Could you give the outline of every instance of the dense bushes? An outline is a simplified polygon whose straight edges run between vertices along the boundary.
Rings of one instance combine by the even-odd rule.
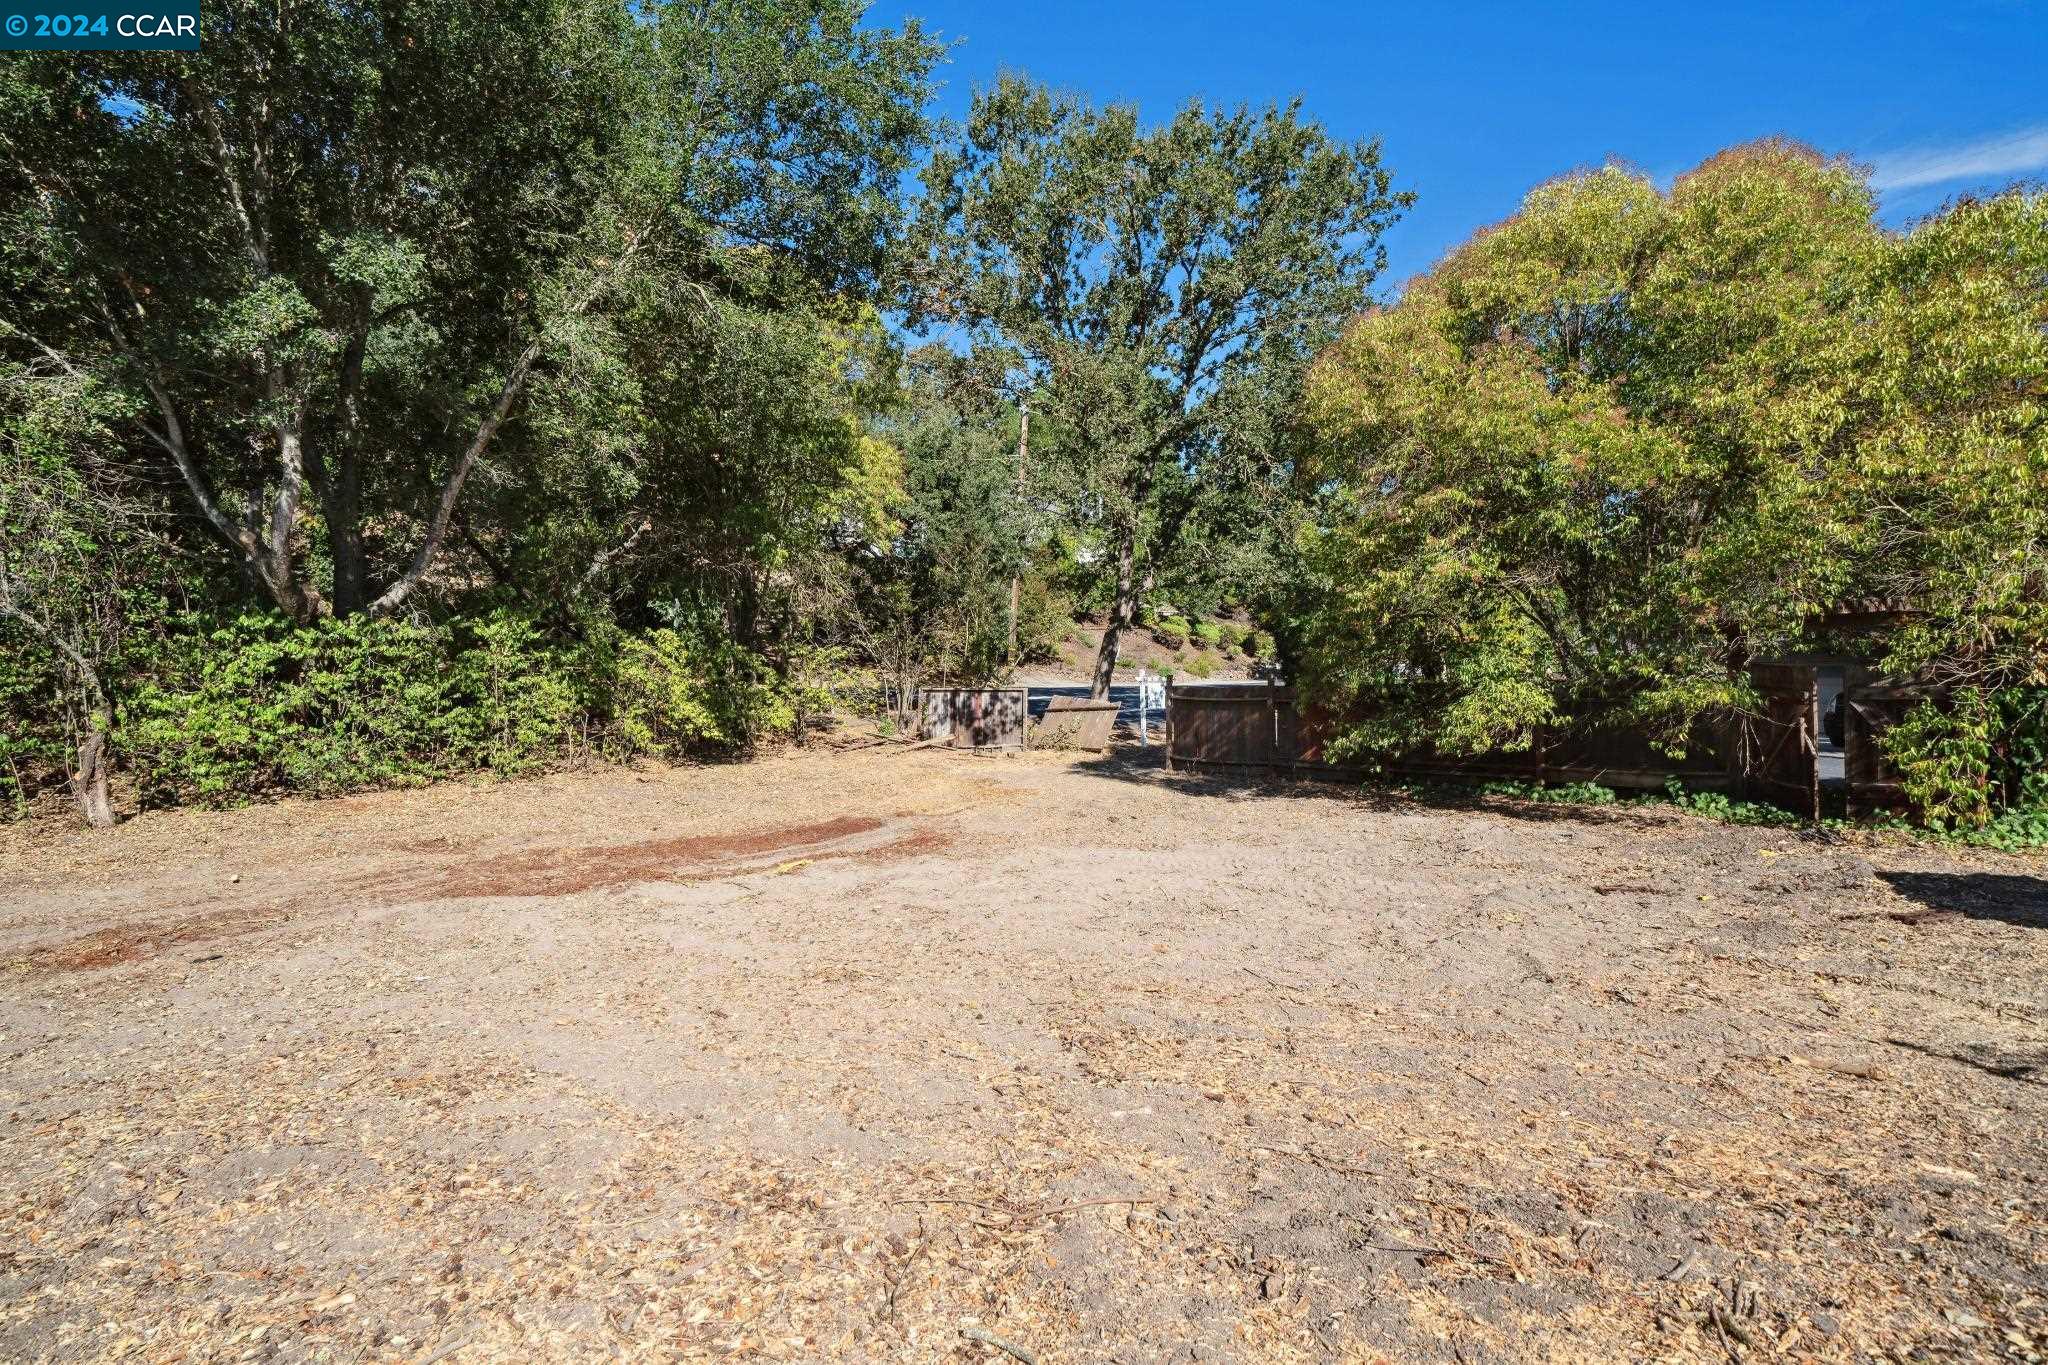
[[[1152,635],[1159,644],[1169,649],[1178,649],[1187,643],[1189,636],[1188,628],[1185,622],[1178,618],[1165,618],[1156,622],[1152,627]]]
[[[694,644],[672,628],[641,634],[596,628],[572,646],[559,645],[525,616],[504,612],[443,625],[354,617],[295,626],[278,615],[247,615],[207,628],[191,623],[168,635],[120,707],[115,739],[148,803],[232,804],[258,795],[322,794],[417,783],[466,772],[521,773],[584,757],[728,755],[795,728],[800,710],[820,708],[817,678],[786,681],[760,657],[728,643]],[[11,721],[0,739],[0,776],[16,810],[35,774],[50,775],[64,753],[64,737],[39,720],[34,696],[43,683],[24,652],[0,650],[0,698]]]
[[[0,627],[0,819],[21,813],[33,775],[61,770],[65,765],[65,735],[50,703],[59,684],[45,656],[21,647],[4,627]]]
[[[1906,794],[1926,824],[1939,832],[1994,847],[2036,847],[2048,845],[2048,687],[1995,689],[1961,688],[1942,702],[1924,701],[1884,734],[1881,741],[1888,759],[1897,767]]]
[[[493,669],[470,662],[445,632],[401,622],[327,621],[296,628],[278,618],[251,615],[203,633],[175,636],[158,671],[125,702],[118,732],[149,801],[224,800],[258,792],[283,790],[323,793],[413,781],[488,762],[478,750],[482,734],[505,732],[463,684]],[[484,693],[523,695],[530,680],[514,676]]]

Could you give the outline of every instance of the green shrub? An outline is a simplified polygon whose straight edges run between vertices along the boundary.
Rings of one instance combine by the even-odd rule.
[[[1987,824],[1991,817],[1990,785],[1992,756],[1991,707],[1982,692],[1965,688],[1945,707],[1925,700],[1885,731],[1881,746],[1898,770],[1905,793],[1930,827],[1938,829],[1975,829]]]
[[[531,620],[502,611],[473,624],[452,660],[447,728],[453,740],[447,763],[454,768],[479,767],[507,775],[541,768],[557,758],[574,739],[581,710],[574,682]]]
[[[1537,803],[1580,805],[1612,805],[1616,799],[1614,789],[1592,782],[1575,782],[1552,785],[1516,780],[1494,780],[1481,784],[1482,794],[1508,797]]]
[[[1925,700],[1885,731],[1880,743],[1922,821],[1937,834],[1965,837],[1982,831],[1985,842],[1996,847],[2038,847],[2033,829],[2048,825],[2048,688],[1979,689],[1962,687],[1943,701]]]
[[[1802,823],[1797,815],[1780,807],[1731,797],[1724,792],[1711,790],[1688,791],[1678,777],[1672,776],[1666,783],[1666,797],[1674,804],[1695,814],[1727,824],[1772,827],[1791,827]]]
[[[2000,811],[1981,827],[1942,836],[1949,842],[2013,852],[2048,849],[2048,805],[2026,808],[2013,808]]]
[[[1163,647],[1177,650],[1186,644],[1188,639],[1188,630],[1185,622],[1177,618],[1167,618],[1161,620],[1151,628],[1153,637]]]
[[[1266,632],[1254,630],[1247,634],[1243,648],[1248,657],[1260,659],[1271,659],[1274,651],[1274,642],[1272,636]]]
[[[136,767],[147,801],[230,802],[273,790],[329,794],[358,788],[423,781],[450,769],[452,752],[482,740],[478,718],[456,716],[447,633],[433,627],[359,617],[299,627],[277,616],[245,615],[214,629],[170,637],[155,676],[136,688],[119,737]]]
[[[474,770],[515,775],[556,765],[588,744],[611,758],[735,751],[796,729],[798,718],[829,706],[830,681],[800,658],[784,680],[760,657],[722,640],[697,645],[670,627],[641,636],[597,627],[574,649],[560,649],[528,617],[501,612],[446,626],[355,617],[297,626],[277,616],[244,616],[220,626],[171,634],[126,702],[116,744],[139,777],[146,803],[230,804],[271,793],[325,794],[416,783]]]
[[[32,795],[50,782],[60,781],[67,760],[63,721],[55,705],[61,682],[50,666],[48,654],[24,638],[14,627],[0,624],[0,821],[26,814]]]
[[[1191,630],[1192,637],[1202,645],[1214,647],[1220,644],[1222,639],[1222,628],[1217,622],[1204,620],[1193,622]]]
[[[686,632],[671,627],[656,630],[643,637],[617,635],[615,676],[608,676],[601,660],[589,673],[589,708],[607,723],[603,729],[615,751],[675,755],[706,750],[741,752],[768,738],[793,735],[799,714],[825,705],[818,692],[825,685],[802,666],[785,682],[763,657],[721,638],[692,640]]]
[[[608,732],[615,757],[628,757],[640,754],[675,754],[707,742],[732,743],[703,661],[692,654],[676,631],[662,627],[643,637],[621,638],[611,676],[611,725]]]
[[[1019,599],[1020,609],[1017,625],[1019,662],[1047,662],[1058,659],[1060,642],[1074,639],[1071,600],[1056,587],[1048,575],[1035,569],[1025,575]]]
[[[1206,679],[1215,672],[1215,660],[1209,655],[1199,653],[1183,665],[1186,672],[1197,679]]]

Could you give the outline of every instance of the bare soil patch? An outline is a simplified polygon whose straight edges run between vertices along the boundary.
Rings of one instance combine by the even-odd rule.
[[[389,1361],[771,1358],[869,1360],[1087,1360],[2024,1360],[2048,1354],[2048,1245],[2042,1227],[2048,1032],[2048,865],[1713,825],[1669,811],[1417,806],[1313,786],[1240,787],[1178,778],[1129,753],[1096,759],[873,752],[430,790],[232,812],[149,815],[103,837],[46,825],[0,833],[0,1358]]]
[[[507,854],[444,870],[439,884],[429,889],[432,896],[451,899],[500,896],[558,896],[647,882],[676,881],[713,876],[750,857],[821,845],[883,828],[879,818],[849,815],[809,824],[765,829],[739,834],[689,836],[600,848],[546,848]],[[389,884],[405,887],[403,876]]]

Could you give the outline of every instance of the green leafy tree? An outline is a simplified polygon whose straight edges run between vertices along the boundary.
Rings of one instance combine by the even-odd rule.
[[[1367,714],[1352,743],[1396,748],[1423,740],[1455,751],[1519,745],[1545,724],[1632,722],[1681,748],[1701,715],[1750,706],[1749,662],[1805,646],[1843,598],[1881,597],[1906,610],[1903,628],[1856,643],[1898,674],[1992,688],[2042,680],[2048,455],[2041,397],[2048,368],[2048,214],[2038,193],[1963,203],[1901,235],[1881,230],[1863,174],[1788,143],[1764,142],[1722,153],[1663,192],[1618,167],[1572,176],[1533,191],[1517,216],[1474,239],[1410,289],[1398,307],[1363,317],[1314,371],[1308,411],[1320,445],[1311,474],[1330,495],[1301,541],[1314,590],[1299,616],[1309,683],[1326,701]]]
[[[984,356],[956,356],[940,347],[925,347],[911,356],[901,405],[877,430],[901,453],[902,486],[892,508],[896,524],[889,546],[868,564],[884,619],[914,637],[900,682],[930,678],[971,685],[999,677],[1011,666],[1011,583],[1029,556],[1030,515],[1018,486],[1015,448],[1019,414]],[[1035,645],[1043,614],[1021,611],[1022,644],[1027,652]],[[1034,590],[1034,607],[1046,594]]]
[[[859,6],[839,0],[727,0],[640,10],[590,0],[432,1],[407,8],[230,4],[211,12],[200,53],[64,53],[24,57],[0,78],[0,150],[10,211],[1,245],[15,286],[1,305],[13,340],[63,357],[137,399],[127,430],[173,465],[194,507],[262,598],[294,618],[403,609],[441,559],[476,473],[519,449],[518,417],[538,373],[633,334],[609,326],[609,314],[655,279],[711,305],[763,257],[816,292],[853,291],[873,283],[899,203],[896,181],[920,145],[933,46],[917,32],[862,27]]]
[[[1099,530],[1112,601],[1094,672],[1094,692],[1104,694],[1149,580],[1173,554],[1200,481],[1200,471],[1234,426],[1254,419],[1264,373],[1302,363],[1364,300],[1385,258],[1378,239],[1409,199],[1392,191],[1375,143],[1337,143],[1295,107],[1223,113],[1193,103],[1162,127],[1144,128],[1131,106],[1097,109],[1006,77],[975,97],[962,142],[937,154],[928,166],[907,291],[912,319],[954,327],[1013,356],[1029,388],[1063,427],[1077,495],[1067,504]]]
[[[1867,187],[1852,168],[1782,144],[1761,144],[1717,157],[1661,195],[1647,180],[1614,167],[1569,177],[1533,191],[1515,217],[1476,238],[1410,287],[1399,306],[1363,317],[1317,367],[1309,409],[1323,446],[1313,475],[1338,490],[1305,542],[1317,589],[1301,627],[1308,684],[1330,702],[1369,711],[1352,743],[1398,747],[1422,740],[1460,751],[1526,744],[1538,728],[1575,718],[1646,723],[1677,747],[1701,713],[1747,701],[1746,662],[1789,642],[1846,587],[1853,528],[1827,493],[1828,476],[1852,444],[1825,347],[1846,301],[1840,283],[1884,247]]]
[[[55,356],[40,356],[24,364],[0,363],[0,677],[18,685],[0,729],[0,748],[20,749],[34,762],[55,733],[72,799],[89,824],[106,827],[115,821],[109,788],[124,668],[135,631],[134,615],[164,588],[171,561],[154,502],[138,489],[133,474],[109,456],[118,448],[108,428],[125,416],[122,399]],[[20,798],[21,777],[10,767],[9,782]]]
[[[1857,590],[1911,606],[1915,614],[1892,636],[1887,664],[1891,671],[1969,690],[2048,686],[2048,193],[2013,191],[1992,198],[1959,202],[1889,245],[1856,283],[1858,307],[1845,313],[1831,357],[1843,372],[1843,403],[1856,417],[1856,450],[1838,485],[1852,516],[1863,526]]]

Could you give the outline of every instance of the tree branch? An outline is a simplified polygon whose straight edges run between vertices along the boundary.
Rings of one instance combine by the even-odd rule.
[[[405,572],[365,609],[373,616],[386,614],[400,606],[416,588],[437,555],[467,479],[517,401],[548,340],[548,329],[544,325],[516,358],[499,393],[454,467],[450,470],[420,546]],[[646,238],[633,234],[618,260],[599,274],[581,296],[558,320],[579,316],[596,303]]]
[[[622,542],[604,550],[595,555],[579,581],[579,591],[588,591],[607,567],[619,557],[629,552],[633,547],[652,527],[652,517],[642,516],[639,522]]]
[[[46,623],[22,606],[17,599],[17,589],[4,575],[0,575],[0,615],[16,620],[48,643],[73,665],[96,701],[102,700],[106,695],[97,671],[81,652]]]

